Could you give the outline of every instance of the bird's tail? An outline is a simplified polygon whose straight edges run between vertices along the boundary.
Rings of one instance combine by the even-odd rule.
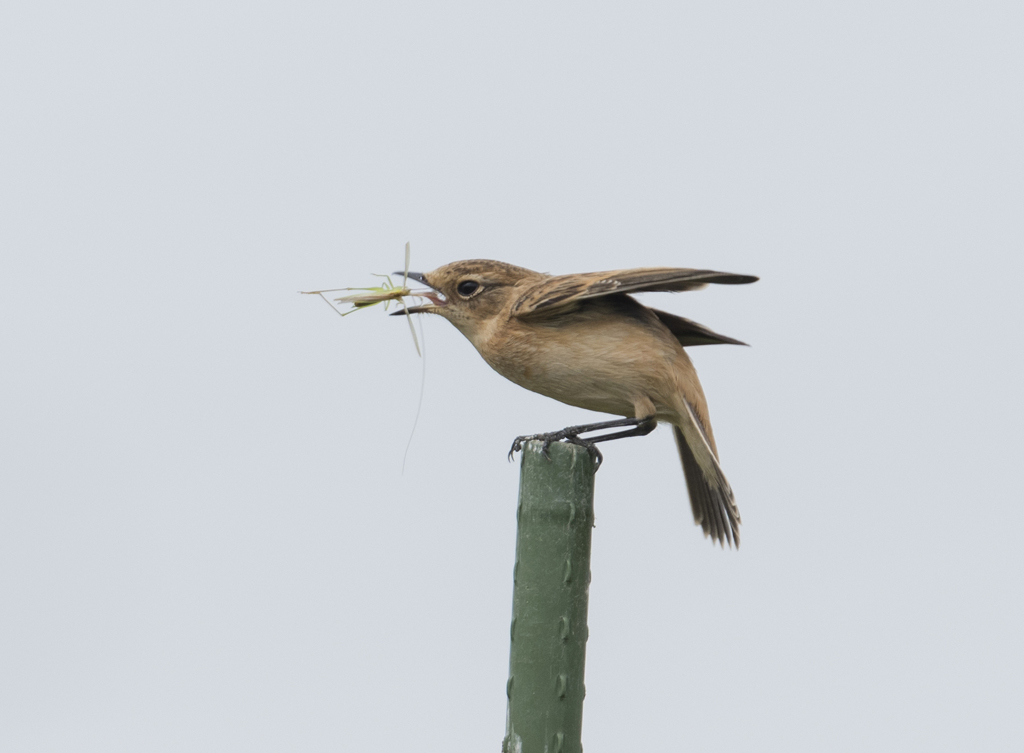
[[[689,404],[684,400],[685,411],[680,416],[680,425],[672,427],[682,463],[695,522],[701,526],[705,534],[724,547],[726,543],[739,547],[739,527],[741,520],[731,488],[708,441],[705,431]]]

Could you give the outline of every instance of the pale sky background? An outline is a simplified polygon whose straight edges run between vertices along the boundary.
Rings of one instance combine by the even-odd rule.
[[[772,751],[1020,751],[1024,745],[1024,496],[1021,492],[1024,199],[1024,7],[1020,2],[694,3],[178,3],[6,3],[0,11],[0,453],[0,751],[17,752],[498,751],[504,728],[518,467],[504,458],[513,436],[600,418],[504,382],[446,321],[426,320],[426,397],[403,475],[401,466],[420,390],[421,368],[405,324],[375,309],[342,319],[296,290],[375,283],[369,273],[399,269],[407,240],[418,272],[462,258],[495,258],[554,274],[663,264],[761,275],[759,284],[644,299],[753,345],[694,349],[726,471],[744,518],[742,550],[715,549],[693,524],[670,431],[609,445],[597,482],[584,738],[587,753],[633,750]]]

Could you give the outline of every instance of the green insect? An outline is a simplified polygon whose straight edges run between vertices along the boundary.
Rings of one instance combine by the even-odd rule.
[[[407,242],[405,249],[405,263],[403,284],[399,286],[394,285],[389,275],[373,275],[386,279],[382,286],[361,288],[355,287],[309,291],[300,291],[304,294],[318,295],[337,313],[343,317],[362,309],[384,302],[386,310],[392,301],[399,301],[403,306],[418,355],[421,353],[415,329],[404,298],[408,296],[421,297],[408,287],[408,276],[411,248],[411,244]],[[350,295],[335,298],[335,303],[350,303],[353,308],[345,312],[339,311],[323,293],[342,291],[365,291]]]

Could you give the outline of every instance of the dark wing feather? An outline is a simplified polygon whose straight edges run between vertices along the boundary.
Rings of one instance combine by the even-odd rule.
[[[561,309],[568,308],[580,301],[595,297],[632,292],[676,292],[699,289],[710,283],[723,284],[744,284],[756,281],[758,277],[705,270],[673,268],[640,268],[636,269],[557,276],[545,279],[527,288],[516,302],[512,311],[513,316],[527,317],[533,315],[548,314]]]
[[[700,324],[688,319],[654,309],[650,309],[672,333],[684,347],[712,344],[727,344],[748,345],[743,342],[717,333]]]

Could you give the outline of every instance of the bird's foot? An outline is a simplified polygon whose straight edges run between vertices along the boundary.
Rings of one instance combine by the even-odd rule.
[[[523,435],[516,438],[513,443],[507,458],[512,461],[514,454],[521,451],[525,442],[537,440],[542,442],[541,453],[546,459],[550,460],[549,447],[554,442],[563,440],[570,444],[574,444],[583,447],[587,450],[595,464],[595,473],[603,461],[603,456],[594,443],[578,436],[580,427],[568,427],[559,431],[530,435]]]
[[[570,434],[564,439],[568,443],[577,445],[586,449],[590,455],[594,464],[594,468],[595,474],[603,462],[603,455],[593,442],[582,438],[574,434]]]

